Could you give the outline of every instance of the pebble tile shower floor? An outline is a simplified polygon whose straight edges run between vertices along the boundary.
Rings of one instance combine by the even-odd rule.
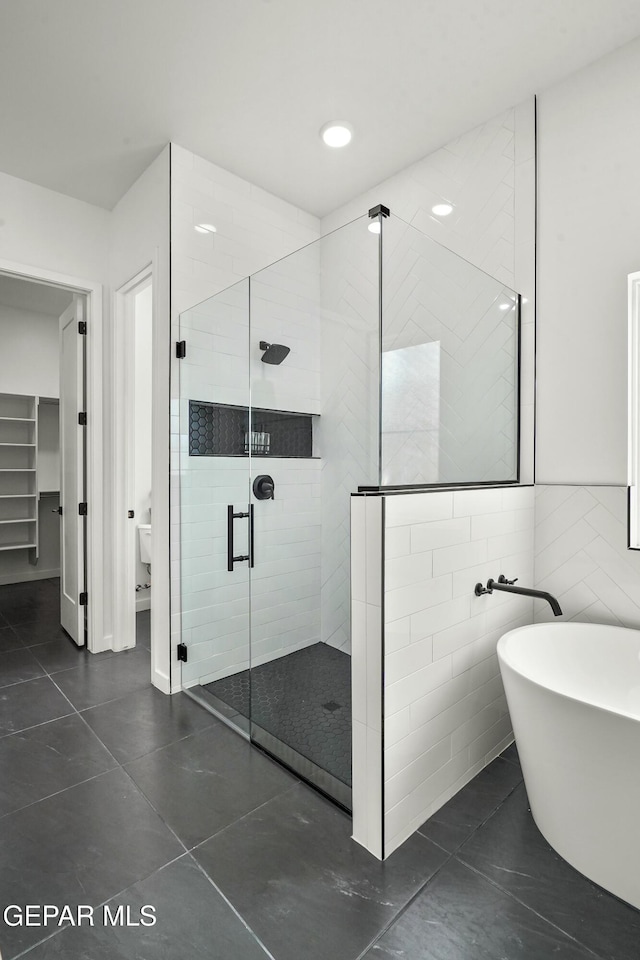
[[[382,865],[350,840],[350,819],[185,696],[166,697],[149,686],[148,628],[143,617],[136,651],[94,657],[74,648],[58,627],[57,583],[0,587],[0,904],[130,905],[133,917],[143,903],[156,906],[157,924],[152,927],[11,927],[0,922],[2,960],[180,960],[197,957],[218,960],[529,960],[639,960],[640,914],[579,875],[550,849],[533,824],[514,746],[493,762]]]
[[[316,643],[260,666],[205,685],[205,689],[233,708],[244,717],[251,719],[265,730],[347,785],[351,787],[351,661],[348,655],[324,643]]]

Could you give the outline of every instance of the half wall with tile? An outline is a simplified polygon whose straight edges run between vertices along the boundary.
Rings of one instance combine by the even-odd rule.
[[[528,485],[352,498],[353,554],[360,559],[364,572],[354,576],[352,618],[353,641],[352,660],[354,728],[354,809],[363,812],[359,821],[354,816],[354,838],[381,859],[389,855],[511,741],[512,733],[496,655],[496,642],[505,631],[533,621],[532,601],[497,593],[476,598],[473,586],[501,573],[533,585],[534,488]]]

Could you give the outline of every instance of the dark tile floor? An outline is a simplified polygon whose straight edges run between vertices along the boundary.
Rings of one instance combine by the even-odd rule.
[[[350,819],[183,695],[167,698],[149,686],[144,617],[136,652],[94,657],[74,648],[56,626],[55,585],[42,584],[30,606],[26,589],[0,587],[0,674],[12,669],[14,680],[0,689],[0,904],[87,904],[96,907],[94,927],[12,927],[0,922],[0,948],[4,960],[180,960],[193,957],[221,960],[530,960],[638,960],[640,913],[600,890],[563,862],[542,839],[530,816],[515,747],[509,748],[381,865],[350,839]],[[156,926],[103,926],[102,905],[129,907],[132,922],[146,903],[156,908]],[[28,653],[20,668],[3,658],[15,651]],[[21,619],[27,607],[34,619]]]
[[[347,785],[351,785],[351,661],[348,655],[324,643],[316,643],[257,667],[205,685],[205,689],[289,747]]]

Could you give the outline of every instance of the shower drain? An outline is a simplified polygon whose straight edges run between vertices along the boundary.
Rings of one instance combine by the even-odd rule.
[[[324,709],[325,709],[331,712],[334,712],[341,707],[341,704],[334,701],[330,701],[322,705]]]

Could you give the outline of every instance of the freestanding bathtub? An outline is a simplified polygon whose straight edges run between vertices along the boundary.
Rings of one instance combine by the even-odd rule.
[[[555,850],[577,870],[607,890],[640,909],[640,631],[610,626],[564,622],[521,627],[502,636],[496,648],[532,813],[539,830]]]

